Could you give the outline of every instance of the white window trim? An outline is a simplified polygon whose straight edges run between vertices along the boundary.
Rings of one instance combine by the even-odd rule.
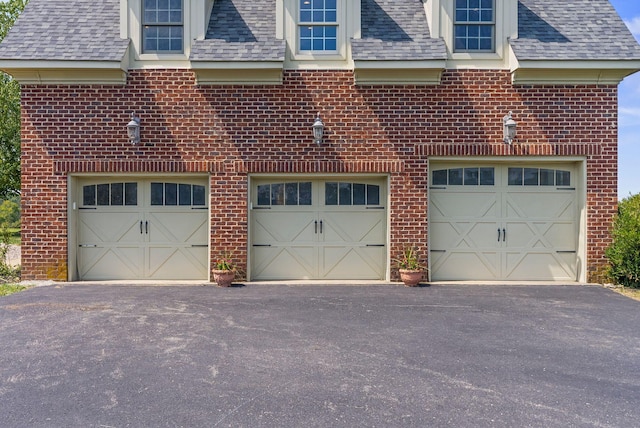
[[[142,14],[143,0],[120,0],[120,37],[132,39],[132,53],[131,60],[138,66],[167,66],[185,68],[189,66],[188,61],[191,50],[191,44],[193,40],[203,40],[207,30],[214,0],[183,0],[183,53],[172,52],[168,53],[143,53],[142,46],[142,34],[143,18]]]
[[[494,52],[475,51],[459,52],[454,52],[455,2],[450,0],[428,0],[424,3],[430,25],[431,35],[435,38],[439,37],[443,38],[447,47],[449,60],[448,67],[453,68],[467,68],[471,67],[478,68],[508,68],[507,63],[509,59],[509,48],[508,39],[517,37],[517,23],[518,11],[517,0],[494,0],[495,14],[494,12],[495,28]]]
[[[347,59],[348,21],[347,16],[353,16],[355,11],[356,2],[358,7],[357,13],[359,21],[359,1],[343,0],[337,0],[337,52],[299,52],[299,26],[298,21],[300,12],[299,9],[299,0],[284,0],[285,28],[286,37],[290,50],[290,59],[294,61],[343,61]]]

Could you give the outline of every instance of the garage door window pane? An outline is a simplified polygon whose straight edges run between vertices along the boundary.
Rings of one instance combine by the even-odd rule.
[[[556,172],[556,185],[559,186],[571,186],[570,173],[571,172],[559,170],[557,171]]]
[[[178,194],[178,187],[176,183],[165,183],[165,205],[169,206],[173,206],[177,205],[178,199],[177,200]]]
[[[554,170],[546,169],[540,169],[540,185],[543,186],[552,186],[556,183],[554,183],[555,179],[555,172]]]
[[[325,205],[338,205],[338,183],[330,182],[325,184]]]
[[[376,185],[367,185],[367,205],[380,205],[380,186]]]
[[[276,184],[272,184],[271,187],[271,204],[274,205],[284,205],[284,185],[283,183],[280,183]]]
[[[193,205],[196,206],[206,206],[205,186],[197,185],[193,185]]]
[[[120,206],[124,204],[124,183],[111,183],[111,206]]]
[[[479,169],[477,168],[465,168],[464,171],[464,184],[465,186],[472,185],[478,185],[479,181]]]
[[[285,204],[288,205],[298,205],[298,183],[286,183],[285,186]]]
[[[270,191],[271,187],[270,185],[259,185],[258,188],[258,205],[270,205],[271,197]]]
[[[461,168],[454,168],[456,169],[451,169],[449,170],[448,179],[448,184],[451,185],[463,185],[463,169]]]
[[[480,185],[494,186],[495,182],[495,172],[494,168],[480,168]]]
[[[101,185],[97,185],[97,205],[102,206],[108,206],[110,203],[110,185],[108,184],[99,184]]]
[[[86,185],[88,186],[83,186],[83,205],[86,206],[95,206],[96,204],[96,186],[94,185]]]
[[[191,185],[187,184],[179,184],[179,205],[184,206],[189,206],[192,204],[191,195],[192,197],[191,189]]]
[[[432,185],[447,185],[447,175],[448,171],[445,169],[446,170],[441,170],[433,171],[432,176]]]
[[[354,183],[353,186],[353,205],[365,205],[366,203],[366,184]]]
[[[301,182],[303,183],[299,183],[299,205],[311,205],[312,197],[311,184],[313,183],[309,182]]]
[[[524,185],[527,186],[538,186],[539,182],[538,180],[538,176],[539,170],[536,168],[524,168]]]
[[[351,205],[352,203],[352,187],[351,183],[339,183],[339,205]]]
[[[151,205],[163,205],[163,198],[164,188],[163,183],[151,183]]]
[[[130,206],[136,206],[137,204],[137,183],[133,182],[129,182],[131,183],[125,183],[125,205]]]
[[[508,185],[522,185],[523,183],[523,169],[521,168],[509,168],[508,171]]]

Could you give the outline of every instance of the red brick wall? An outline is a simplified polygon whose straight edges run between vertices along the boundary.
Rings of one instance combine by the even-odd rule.
[[[428,156],[466,156],[586,156],[588,174],[588,270],[595,273],[604,263],[603,253],[610,240],[608,228],[616,207],[617,157],[617,89],[615,85],[589,85],[511,86],[508,71],[446,71],[440,86],[354,86],[352,71],[285,71],[282,86],[197,86],[193,73],[187,70],[130,71],[127,86],[95,85],[28,85],[23,87],[23,279],[66,278],[67,257],[67,174],[77,172],[211,172],[212,256],[225,249],[233,249],[241,265],[246,259],[247,233],[247,175],[254,172],[353,173],[389,173],[391,191],[391,257],[395,257],[406,244],[417,243],[426,255],[427,221]],[[502,143],[502,117],[511,109],[518,124],[518,139],[512,147]],[[141,117],[141,146],[131,146],[127,140],[125,125],[133,111]],[[311,124],[319,111],[326,126],[324,144],[319,147],[312,141]]]

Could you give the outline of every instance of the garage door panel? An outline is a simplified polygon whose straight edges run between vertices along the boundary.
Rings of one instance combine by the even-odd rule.
[[[380,279],[384,273],[384,265],[385,251],[385,247],[356,247],[334,246],[320,246],[321,253],[320,277],[324,279],[345,279],[345,278],[362,280],[371,279]]]
[[[385,226],[385,219],[384,212],[357,211],[355,212],[323,212],[319,215],[323,220],[323,230],[322,241],[329,242],[362,243],[383,244]]]
[[[105,212],[101,211],[83,211],[79,221],[78,239],[80,243],[89,243],[94,244],[103,242],[107,243],[122,242],[141,242],[143,238],[140,228],[140,217],[137,212],[131,213],[126,213],[109,211]]]
[[[80,278],[86,280],[110,280],[137,279],[142,277],[143,257],[143,253],[142,249],[136,246],[131,247],[125,246],[113,246],[109,247],[81,247],[78,252],[78,261],[80,272]]]
[[[195,244],[207,244],[208,240],[208,226],[207,222],[208,216],[206,212],[196,211],[183,211],[170,213],[154,212],[150,213],[146,216],[148,224],[145,224],[145,228],[148,232],[150,241],[157,243],[172,243],[188,245]]]
[[[317,276],[315,261],[317,257],[317,248],[314,246],[300,246],[291,247],[254,247],[253,252],[253,256],[255,260],[253,273],[256,278],[267,280],[312,279]]]
[[[207,259],[208,249],[203,247],[187,247],[177,248],[173,246],[150,246],[149,251],[149,265],[147,271],[147,277],[150,279],[179,280],[188,280],[201,279],[207,275],[207,265],[203,261]]]
[[[538,279],[575,280],[577,276],[577,237],[578,207],[575,189],[560,187],[567,185],[571,172],[569,167],[556,174],[552,168],[514,167],[503,165],[487,167],[496,171],[494,186],[479,186],[472,176],[468,186],[466,175],[464,180],[458,178],[451,186],[451,171],[473,171],[477,169],[472,165],[463,166],[451,164],[449,169],[434,169],[434,176],[447,186],[433,186],[430,191],[429,219],[430,259],[433,279],[499,279],[519,280]],[[561,180],[562,184],[555,185],[551,180]],[[494,250],[496,255],[488,255]]]
[[[571,220],[575,219],[575,196],[571,193],[530,192],[522,193],[507,192],[506,203],[506,211],[505,218],[525,218],[533,220],[542,220],[546,219],[559,220]]]
[[[455,192],[447,193],[439,191],[432,191],[431,207],[435,210],[430,213],[432,220],[456,218],[497,218],[500,216],[499,205],[495,193],[479,191],[478,193],[464,192]]]
[[[90,178],[79,180],[77,200],[80,207],[78,211],[78,270],[80,279],[91,280],[124,279],[208,279],[208,256],[208,209],[206,205],[206,179],[177,179],[168,184],[161,180],[144,179],[127,177],[112,178]],[[161,190],[152,195],[154,187]]]
[[[546,280],[550,281],[565,280],[570,281],[575,279],[575,254],[559,254],[554,251],[550,250],[548,251],[531,251],[527,253],[515,252],[510,252],[506,254],[506,268],[505,279],[510,280]]]
[[[380,204],[385,200],[383,179],[365,179],[360,181],[354,178],[310,179],[297,180],[293,178],[256,178],[251,187],[251,278],[257,280],[302,279],[381,279],[385,277],[387,261],[386,245],[386,208]]]
[[[252,229],[253,239],[254,243],[262,244],[296,242],[296,243],[307,242],[311,242],[315,240],[314,224],[315,216],[308,211],[302,212],[264,211],[261,210],[253,216]]]
[[[474,251],[470,252],[458,251],[449,251],[445,252],[432,252],[431,256],[432,280],[453,280],[468,279],[463,276],[465,272],[473,272],[473,280],[493,280],[499,277],[500,271],[500,254],[495,251]]]

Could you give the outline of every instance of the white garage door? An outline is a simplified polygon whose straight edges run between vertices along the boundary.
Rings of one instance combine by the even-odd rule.
[[[505,165],[489,166],[455,165],[433,166],[431,172],[429,218],[431,275],[433,280],[577,280],[578,213],[574,166],[566,165],[532,166]]]
[[[165,280],[208,279],[208,195],[206,179],[165,180],[128,179],[83,179],[79,185],[78,206],[78,275],[81,280],[104,280],[149,279]]]
[[[377,179],[371,180],[285,180],[277,179],[256,179],[252,182],[251,209],[251,279],[258,280],[309,279],[384,279],[386,274],[386,217],[384,180]]]

